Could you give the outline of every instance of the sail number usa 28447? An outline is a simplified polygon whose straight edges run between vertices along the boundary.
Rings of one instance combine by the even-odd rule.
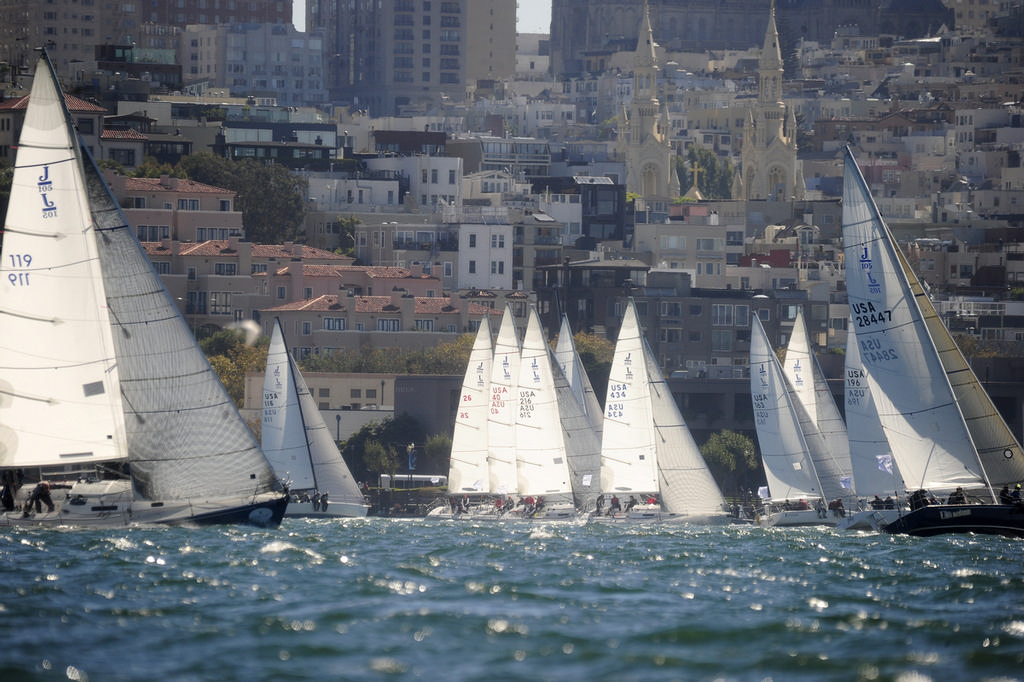
[[[892,321],[892,310],[877,310],[872,303],[869,301],[861,303],[851,303],[851,307],[855,323],[858,328],[863,328]]]

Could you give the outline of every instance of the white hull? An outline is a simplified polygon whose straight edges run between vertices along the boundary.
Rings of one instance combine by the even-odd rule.
[[[681,524],[690,523],[706,525],[728,525],[731,521],[731,516],[724,512],[711,514],[694,514],[667,512],[658,507],[649,507],[647,508],[636,508],[628,512],[619,512],[611,514],[591,514],[589,520],[601,523],[623,523],[628,524],[645,523],[664,523]]]
[[[776,510],[758,516],[755,520],[755,525],[762,527],[788,527],[811,526],[836,526],[840,519],[829,512],[821,513],[814,509],[806,510]]]
[[[224,522],[229,519],[257,526],[277,525],[281,520],[276,510],[284,497],[276,492],[241,498],[191,499],[165,502],[133,499],[130,482],[122,480],[105,480],[101,481],[76,482],[66,494],[52,494],[54,510],[49,512],[44,504],[41,512],[31,511],[27,517],[20,509],[0,515],[0,526],[53,527],[94,528],[99,529],[154,525],[201,525]]]
[[[286,517],[325,518],[361,518],[367,516],[369,509],[368,505],[355,503],[330,501],[326,509],[322,509],[311,502],[301,502],[291,501],[285,514]]]
[[[907,513],[898,509],[873,510],[869,509],[847,515],[836,524],[838,530],[861,530],[878,531],[884,526],[896,520],[901,513]]]

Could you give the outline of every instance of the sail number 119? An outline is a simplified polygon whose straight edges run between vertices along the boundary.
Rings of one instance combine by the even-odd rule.
[[[28,254],[9,254],[10,264],[13,269],[24,268],[30,268],[32,261],[32,256]],[[12,286],[25,286],[29,285],[29,272],[10,272],[7,277]]]

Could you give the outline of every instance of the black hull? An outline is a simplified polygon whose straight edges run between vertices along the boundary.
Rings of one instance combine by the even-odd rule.
[[[287,495],[272,500],[221,510],[213,513],[199,514],[188,519],[179,524],[172,522],[167,525],[207,526],[214,525],[245,525],[263,528],[277,528],[282,522],[288,503]]]
[[[973,533],[999,535],[1011,537],[1024,537],[1024,506],[1016,505],[993,505],[969,504],[967,505],[950,505],[928,506],[907,513],[891,523],[882,527],[882,531],[891,534],[906,534],[918,536],[930,536],[954,533]]]

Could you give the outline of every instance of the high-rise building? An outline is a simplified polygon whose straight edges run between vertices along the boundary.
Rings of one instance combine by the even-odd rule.
[[[96,63],[95,48],[100,45],[119,45],[132,47],[132,58],[138,61],[147,60],[174,63],[178,33],[188,25],[201,24],[255,23],[264,24],[292,24],[293,0],[163,0],[148,2],[112,2],[105,0],[3,0],[0,4],[0,61],[13,66],[13,74],[9,68],[0,78],[9,82],[23,69],[34,65],[33,49],[45,46],[60,76],[71,79],[87,65]]]
[[[335,0],[307,0],[306,30],[324,33],[327,79],[332,101],[369,112],[374,117],[426,111],[444,101],[460,102],[469,98],[481,82],[511,77],[515,71],[516,0],[356,0],[346,3]]]

